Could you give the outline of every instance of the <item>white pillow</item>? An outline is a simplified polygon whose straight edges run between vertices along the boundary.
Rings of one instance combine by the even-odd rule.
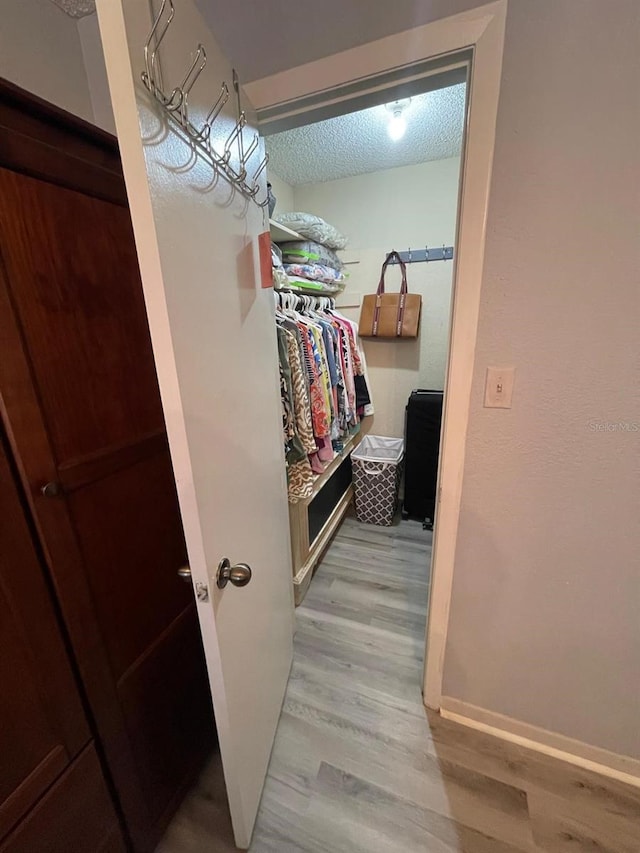
[[[275,217],[277,222],[290,228],[302,236],[321,244],[331,249],[344,249],[349,241],[336,228],[317,216],[302,212],[288,212]]]

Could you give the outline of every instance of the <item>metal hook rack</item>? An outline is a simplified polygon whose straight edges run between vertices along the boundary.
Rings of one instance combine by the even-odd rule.
[[[426,245],[424,249],[412,250],[410,247],[407,251],[402,251],[398,253],[401,259],[405,263],[415,263],[452,260],[454,255],[454,246],[445,247],[443,244],[441,248],[430,248]],[[389,260],[389,264],[398,264],[397,259],[394,257]]]
[[[245,150],[244,133],[247,120],[244,111],[240,109],[239,85],[234,71],[234,87],[238,97],[238,117],[232,131],[227,136],[222,152],[215,149],[211,137],[211,130],[229,99],[230,91],[226,82],[222,83],[220,92],[200,128],[195,127],[189,115],[188,96],[207,63],[206,48],[198,43],[195,54],[181,83],[168,94],[164,91],[159,70],[159,49],[175,17],[174,0],[163,0],[156,16],[144,47],[144,70],[141,75],[142,82],[171,120],[178,124],[198,153],[213,169],[222,174],[239,192],[262,208],[268,205],[266,190],[264,199],[258,199],[261,190],[259,178],[267,167],[269,156],[265,153],[248,180],[248,164],[259,147],[259,133],[255,134],[249,146]],[[237,152],[238,169],[231,164]]]

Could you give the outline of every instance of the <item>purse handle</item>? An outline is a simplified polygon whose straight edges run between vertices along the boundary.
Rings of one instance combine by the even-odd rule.
[[[406,267],[398,252],[394,250],[388,254],[382,266],[380,279],[376,295],[376,303],[373,316],[372,333],[374,337],[378,335],[378,331],[381,307],[381,298],[385,291],[385,286],[384,277],[388,265],[393,258],[397,259],[401,269],[402,276],[402,280],[396,320],[396,337],[401,337],[404,317],[406,298],[408,294]]]
[[[385,293],[385,275],[387,267],[393,258],[395,258],[400,266],[402,275],[402,281],[400,291],[401,294],[407,294],[408,290],[406,269],[406,265],[397,251],[393,250],[387,256],[382,266],[380,279],[377,291],[377,295],[381,295]]]

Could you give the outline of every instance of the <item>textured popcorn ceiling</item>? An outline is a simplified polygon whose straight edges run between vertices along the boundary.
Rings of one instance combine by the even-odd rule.
[[[95,12],[95,0],[52,0],[52,2],[64,11],[68,15],[75,18],[80,18]]]
[[[461,84],[414,97],[404,113],[407,121],[407,129],[403,138],[395,143],[389,137],[387,131],[390,114],[384,105],[379,106],[276,134],[266,138],[266,146],[270,156],[269,168],[282,179],[293,186],[327,181],[407,165],[457,156],[461,150],[464,115],[465,85]]]

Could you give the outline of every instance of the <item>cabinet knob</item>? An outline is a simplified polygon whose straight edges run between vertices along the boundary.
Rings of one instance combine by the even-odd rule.
[[[55,481],[50,481],[41,487],[41,493],[44,497],[49,498],[53,498],[57,497],[61,495],[62,491],[61,487],[59,483]]]

